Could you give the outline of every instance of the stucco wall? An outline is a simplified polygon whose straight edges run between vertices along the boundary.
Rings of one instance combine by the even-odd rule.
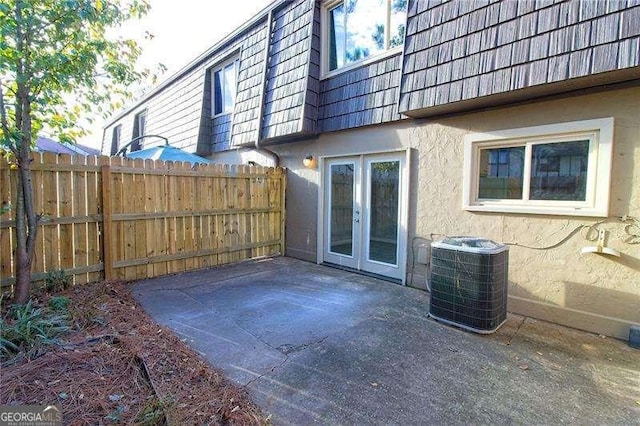
[[[280,156],[282,165],[288,167],[287,222],[287,252],[290,256],[316,261],[317,199],[321,171],[303,168],[302,160],[308,153],[317,157],[356,154],[363,152],[412,148],[409,211],[409,273],[411,269],[411,241],[415,236],[428,238],[430,234],[484,236],[498,241],[537,246],[547,246],[559,241],[578,225],[596,223],[598,218],[522,214],[476,213],[462,210],[463,139],[466,134],[607,117],[615,117],[614,150],[610,202],[610,216],[630,215],[640,219],[640,88],[634,87],[495,109],[440,119],[403,122],[321,135],[318,140],[277,146],[273,148]],[[565,244],[553,250],[539,251],[513,246],[510,251],[510,311],[624,339],[628,338],[630,323],[640,323],[640,244],[633,245],[623,242],[623,227],[615,219],[601,226],[611,231],[610,246],[622,252],[621,258],[579,254],[582,246],[593,245],[581,235],[576,235]],[[418,268],[413,285],[424,286],[424,268]]]

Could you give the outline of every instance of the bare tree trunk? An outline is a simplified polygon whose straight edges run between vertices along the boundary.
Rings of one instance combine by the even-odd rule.
[[[33,200],[32,175],[30,165],[30,140],[23,137],[22,143],[19,149],[16,216],[16,235],[17,239],[16,250],[16,280],[14,292],[14,303],[23,304],[27,302],[30,294],[31,270],[32,263],[34,256],[37,231],[37,219],[34,211]]]
[[[32,261],[34,255],[37,230],[37,221],[34,210],[33,199],[32,177],[30,163],[32,133],[30,87],[25,83],[28,70],[29,57],[28,46],[28,31],[24,31],[21,25],[22,19],[22,2],[17,0],[15,13],[17,26],[17,49],[25,54],[19,61],[17,69],[17,87],[15,113],[16,126],[21,132],[19,144],[17,151],[18,175],[16,209],[16,264],[15,268],[16,280],[14,291],[14,302],[20,304],[26,303],[29,299]]]

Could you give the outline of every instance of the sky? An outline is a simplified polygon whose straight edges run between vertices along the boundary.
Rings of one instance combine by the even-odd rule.
[[[167,71],[160,77],[159,83],[174,74],[193,59],[247,21],[270,3],[271,0],[148,0],[152,8],[143,19],[133,21],[118,31],[118,35],[137,40],[141,45],[143,52],[138,62],[139,67],[153,69],[160,63],[166,65]],[[102,134],[103,119],[97,119],[95,125],[86,128],[92,133],[78,142],[100,149]],[[152,40],[144,39],[147,31],[153,35]]]

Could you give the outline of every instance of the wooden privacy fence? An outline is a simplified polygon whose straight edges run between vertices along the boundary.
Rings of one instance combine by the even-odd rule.
[[[247,166],[197,165],[116,157],[90,157],[34,153],[32,165],[35,210],[39,217],[35,259],[32,268],[32,281],[44,280],[48,272],[61,269],[78,284],[106,279],[140,279],[235,262],[247,259],[284,253],[284,232],[286,175],[284,169]],[[0,287],[15,283],[14,247],[16,242],[14,208],[0,215]],[[0,158],[0,195],[3,208],[15,205],[17,172]]]

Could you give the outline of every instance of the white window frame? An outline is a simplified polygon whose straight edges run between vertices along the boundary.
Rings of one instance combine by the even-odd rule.
[[[404,43],[398,46],[384,50],[377,54],[369,56],[358,61],[347,64],[334,70],[329,70],[329,45],[328,41],[329,33],[328,29],[329,21],[329,14],[330,10],[338,6],[339,4],[344,2],[344,0],[331,0],[322,2],[321,9],[321,56],[320,60],[321,72],[321,79],[329,78],[353,69],[367,65],[398,54],[402,53],[403,49]],[[406,19],[405,21],[405,36],[406,34]],[[385,31],[385,38],[388,34],[388,31]]]
[[[210,69],[211,93],[211,112],[212,118],[220,117],[225,115],[229,115],[233,113],[233,111],[224,111],[224,107],[221,112],[217,114],[215,112],[215,73],[224,70],[228,65],[233,64],[234,68],[235,75],[236,87],[234,91],[234,95],[233,104],[235,109],[235,104],[237,96],[237,86],[239,70],[239,54],[235,54],[222,62],[218,63],[214,67]],[[224,87],[222,91],[224,97]],[[224,98],[223,100],[223,107],[224,105]]]
[[[486,133],[469,134],[465,138],[463,176],[463,210],[472,211],[581,216],[608,217],[613,141],[614,118],[609,118],[596,119],[522,128]],[[544,143],[558,143],[577,140],[589,140],[589,152],[585,201],[535,200],[528,199],[532,145]],[[525,160],[523,174],[523,199],[479,199],[480,149],[506,147],[525,146]]]

